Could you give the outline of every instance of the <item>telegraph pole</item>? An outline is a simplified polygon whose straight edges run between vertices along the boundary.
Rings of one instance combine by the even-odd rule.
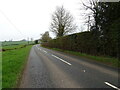
[[[29,37],[27,38],[28,40],[28,46],[29,44]]]
[[[88,16],[88,30],[89,32],[89,27],[90,23],[89,25],[90,21],[90,16]]]

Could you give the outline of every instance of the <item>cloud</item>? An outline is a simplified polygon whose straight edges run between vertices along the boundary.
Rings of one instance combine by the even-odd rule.
[[[20,40],[24,38],[27,39],[28,37],[36,39],[37,37],[38,39],[40,34],[46,32],[44,31],[49,31],[49,27],[51,20],[51,15],[54,11],[56,8],[56,6],[59,6],[64,5],[65,8],[70,11],[75,18],[75,22],[79,25],[80,21],[78,18],[80,17],[79,14],[79,0],[1,0],[0,3],[0,8],[4,13],[10,20],[15,26],[15,27],[8,21],[4,15],[0,12],[0,41],[8,40],[11,39],[16,40]],[[16,30],[16,26],[19,30],[20,31]],[[52,33],[51,35],[53,36]]]

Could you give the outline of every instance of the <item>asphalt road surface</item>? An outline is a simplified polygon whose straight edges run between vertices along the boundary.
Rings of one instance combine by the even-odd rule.
[[[104,88],[119,89],[119,84],[120,84],[118,80],[119,78],[118,69],[107,66],[90,60],[84,59],[86,58],[81,58],[77,56],[67,54],[62,52],[56,51],[55,51],[41,47],[39,46],[41,45],[34,45],[31,50],[28,61],[23,74],[20,86],[20,88]]]

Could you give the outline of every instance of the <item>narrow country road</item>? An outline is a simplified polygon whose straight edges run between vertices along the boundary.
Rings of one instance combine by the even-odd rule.
[[[20,88],[113,88],[117,90],[118,89],[120,84],[118,80],[118,69],[113,68],[105,65],[82,58],[76,56],[63,53],[64,52],[55,51],[41,47],[39,46],[41,45],[34,45],[31,50],[27,64],[27,65],[25,68],[24,74],[23,74],[20,86]]]

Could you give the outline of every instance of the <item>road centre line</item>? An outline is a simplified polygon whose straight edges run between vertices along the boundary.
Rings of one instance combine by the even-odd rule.
[[[44,49],[43,52],[47,53]]]
[[[36,44],[36,48],[39,49],[37,46]]]
[[[115,89],[120,90],[120,88],[117,87],[107,82],[104,82],[105,84]]]
[[[69,65],[73,65],[72,64],[56,56],[52,54],[52,56],[56,58]]]

